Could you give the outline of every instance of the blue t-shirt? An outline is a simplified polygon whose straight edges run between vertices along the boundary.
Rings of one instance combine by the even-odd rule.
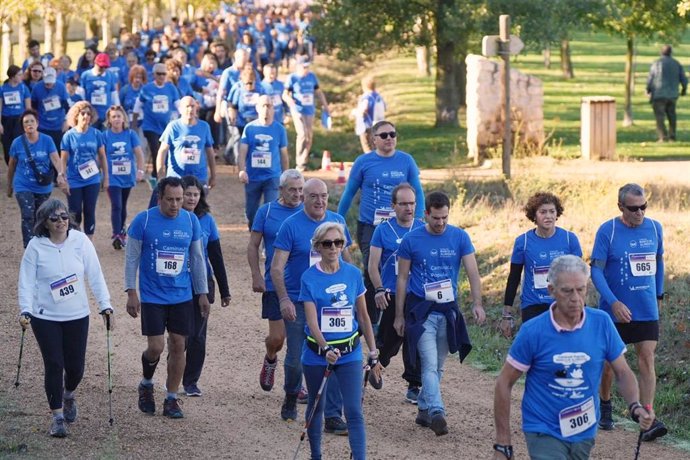
[[[254,91],[249,91],[241,81],[236,83],[231,89],[228,97],[228,101],[231,106],[237,110],[237,126],[241,127],[258,118],[258,114],[256,107],[259,97],[264,94],[263,87],[259,84],[255,84],[255,88]]]
[[[102,75],[95,75],[93,68],[82,74],[80,84],[84,89],[85,94],[84,99],[89,102],[97,112],[100,120],[105,121],[105,116],[109,107],[113,105],[112,93],[117,90],[117,79],[113,73],[107,71]]]
[[[374,231],[370,244],[370,246],[382,249],[381,257],[379,266],[383,287],[390,290],[394,294],[396,289],[397,273],[397,255],[399,247],[403,237],[409,232],[425,224],[415,218],[412,222],[412,226],[408,228],[399,225],[396,218],[385,221],[378,225]]]
[[[274,120],[282,124],[284,117],[284,101],[282,100],[282,96],[284,89],[284,84],[278,80],[271,82],[265,80],[261,82],[264,93],[270,97],[274,108]]]
[[[193,214],[181,208],[176,218],[165,217],[157,206],[137,214],[128,231],[129,237],[143,242],[139,268],[139,289],[142,302],[169,305],[190,301],[192,297],[192,281],[189,267],[190,245],[201,238],[201,229],[198,218]]]
[[[119,96],[121,105],[125,110],[131,123],[132,119],[132,115],[136,101],[140,94],[143,87],[143,85],[138,88],[140,89],[135,89],[130,85],[128,84],[123,86],[120,90]]]
[[[474,248],[469,236],[463,229],[447,224],[445,231],[439,235],[429,233],[424,225],[407,233],[402,239],[398,253],[398,258],[410,260],[410,275],[407,290],[420,298],[425,298],[425,284],[430,292],[439,288],[433,284],[449,280],[452,286],[452,293],[456,301],[460,304],[457,286],[460,267],[462,257],[475,252]]]
[[[51,137],[43,133],[39,133],[37,142],[32,144],[24,134],[14,139],[10,147],[9,156],[16,159],[17,163],[12,186],[15,193],[20,192],[28,192],[40,194],[50,194],[53,188],[53,183],[43,186],[38,184],[36,179],[35,172],[29,164],[22,138],[26,139],[30,151],[36,165],[37,169],[43,173],[47,173],[50,169],[51,163],[50,158],[50,154],[56,152],[56,148],[54,142]]]
[[[150,131],[158,134],[162,134],[171,119],[173,113],[176,109],[175,104],[180,98],[180,94],[176,87],[170,82],[165,82],[163,86],[159,87],[153,82],[143,86],[139,95],[139,99],[141,102],[143,114],[143,120],[141,126],[143,131]]]
[[[226,68],[222,73],[219,82],[219,91],[225,92],[226,101],[229,93],[234,84],[239,81],[240,75],[240,70],[233,67]]]
[[[366,293],[361,272],[357,267],[341,261],[339,270],[334,273],[324,273],[315,265],[311,266],[301,277],[301,286],[298,301],[315,303],[319,328],[327,342],[351,337],[358,329],[356,299]],[[301,360],[304,365],[327,365],[325,357],[319,355],[307,347],[305,339]],[[361,343],[354,350],[338,359],[337,364],[344,364],[362,360]],[[311,336],[308,324],[305,324],[305,335]]]
[[[598,310],[586,307],[583,327],[570,331],[557,331],[553,325],[551,313],[546,312],[523,324],[509,351],[508,363],[519,365],[521,371],[526,372],[525,389],[522,404],[523,432],[542,433],[567,442],[577,442],[595,438],[599,413],[599,385],[605,361],[612,362],[624,352],[625,346],[608,315]],[[564,420],[560,423],[562,413]]]
[[[277,201],[263,204],[258,210],[253,221],[251,231],[261,233],[263,237],[266,256],[264,278],[267,291],[275,291],[270,274],[270,268],[274,252],[274,242],[278,232],[282,224],[287,218],[296,213],[303,210],[303,204],[301,203],[296,207],[290,207],[282,205]]]
[[[108,129],[102,133],[109,169],[109,186],[113,187],[128,188],[135,187],[136,179],[137,164],[134,149],[141,146],[140,138],[132,129],[126,129],[119,133],[115,133]]]
[[[291,93],[296,105],[299,114],[313,116],[315,113],[315,90],[319,88],[318,78],[311,72],[307,72],[305,76],[301,77],[294,73],[290,74],[285,84],[286,89]]]
[[[0,86],[0,95],[2,98],[2,116],[12,116],[17,117],[21,115],[26,108],[25,104],[25,100],[31,98],[31,93],[25,84],[20,83],[16,86],[12,86],[7,82]]]
[[[554,300],[547,290],[547,279],[548,271],[552,261],[558,257],[569,254],[582,257],[582,252],[578,238],[575,234],[556,226],[555,234],[548,238],[543,238],[537,235],[534,229],[516,237],[511,258],[511,263],[524,265],[524,275],[521,293],[521,310],[536,304],[551,304]]]
[[[119,83],[120,87],[124,86],[128,81],[129,68],[126,62],[126,58],[122,56],[118,56],[117,58],[111,61],[111,65],[107,70],[114,75],[116,81]]]
[[[375,152],[365,153],[356,158],[349,175],[347,186],[339,205],[338,212],[342,215],[346,214],[352,200],[357,190],[361,188],[361,200],[359,208],[359,221],[369,224],[377,225],[380,219],[376,215],[392,215],[392,190],[402,182],[407,182],[415,188],[416,202],[415,217],[423,218],[424,202],[423,190],[419,181],[419,170],[413,157],[407,153],[396,150],[392,156],[384,157]]]
[[[656,271],[661,268],[660,260],[664,254],[662,225],[653,219],[645,218],[639,227],[629,227],[622,222],[620,218],[614,218],[601,225],[596,234],[591,259],[605,262],[604,277],[616,300],[623,302],[631,311],[633,321],[655,321],[659,319],[657,296],[663,292],[657,284]],[[615,321],[611,308],[613,302],[602,294],[599,308],[608,312]]]
[[[246,162],[246,171],[249,178],[249,182],[259,182],[273,178],[279,178],[282,172],[281,160],[281,156],[280,152],[282,148],[287,148],[287,132],[283,125],[275,121],[267,126],[262,124],[259,120],[255,120],[246,125],[241,138],[240,142],[248,146]]]
[[[65,71],[59,70],[56,77],[57,81],[62,83],[66,85],[67,81],[71,79],[78,83],[79,79],[79,75],[73,70],[69,70]]]
[[[262,31],[256,30],[258,29],[253,29],[252,31],[254,42],[254,46],[256,53],[260,61],[266,61],[272,51],[272,40],[269,29],[265,29]]]
[[[99,158],[98,151],[104,144],[101,132],[90,126],[89,126],[86,132],[82,133],[73,128],[66,132],[62,139],[60,149],[69,153],[66,175],[70,188],[79,188],[100,183],[101,179],[101,173],[98,167]]]
[[[328,210],[321,221],[314,221],[304,212],[298,212],[286,219],[280,228],[274,242],[274,249],[279,249],[290,253],[284,270],[285,287],[290,298],[293,302],[298,300],[300,289],[300,280],[303,273],[314,263],[320,259],[320,255],[316,251],[312,253],[311,242],[314,232],[318,226],[325,222],[336,222],[343,225],[346,238],[346,246],[350,245],[352,240],[345,221],[340,215]]]
[[[38,111],[38,117],[39,127],[45,130],[56,131],[61,130],[69,105],[68,101],[69,97],[65,85],[56,81],[52,88],[48,89],[42,80],[34,88],[32,92],[32,107]]]
[[[214,146],[209,124],[202,120],[197,120],[194,125],[186,125],[179,119],[169,123],[160,138],[161,143],[169,146],[166,165],[166,172],[168,177],[181,177],[187,175],[192,175],[196,177],[203,183],[208,183],[208,167],[206,149]]]
[[[361,96],[360,97],[360,104],[366,101],[366,112],[364,113],[363,120],[366,128],[370,128],[374,125],[375,110],[376,104],[384,104],[382,98],[378,92],[374,91],[369,91]]]
[[[282,23],[280,22],[276,24],[275,23],[274,27],[278,33],[277,34],[277,42],[282,46],[287,46],[292,35],[294,31],[294,27],[289,23]]]
[[[201,231],[202,244],[204,252],[204,260],[206,261],[207,269],[207,278],[210,280],[213,275],[213,271],[208,258],[208,246],[209,242],[217,241],[220,238],[217,226],[214,218],[209,212],[199,218],[199,220]]]

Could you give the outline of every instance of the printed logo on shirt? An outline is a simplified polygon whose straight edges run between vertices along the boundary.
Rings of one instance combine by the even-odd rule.
[[[643,238],[639,240],[639,247],[642,248],[646,248],[655,246],[655,241],[650,239],[644,238]]]
[[[440,257],[445,258],[457,257],[456,256],[457,252],[453,249],[447,248],[440,248]]]
[[[171,234],[170,230],[163,230],[164,231],[162,233],[163,237],[167,238],[171,236]]]
[[[189,233],[183,230],[175,229],[172,236],[175,239],[188,239],[192,236]]]
[[[556,371],[554,377],[554,383],[549,384],[552,394],[559,397],[563,397],[571,399],[581,399],[585,397],[583,391],[588,388],[581,386],[586,383],[582,366],[592,359],[587,353],[581,352],[566,352],[554,355],[552,359],[554,363],[562,365],[562,368]]]
[[[127,144],[126,142],[116,142],[112,144],[113,148],[114,148],[113,155],[126,155],[127,153],[125,149],[125,148]]]

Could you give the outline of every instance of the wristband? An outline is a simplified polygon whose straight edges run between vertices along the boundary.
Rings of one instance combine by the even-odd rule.
[[[329,351],[333,351],[333,347],[330,345],[326,345],[326,346],[321,348],[323,352],[324,357]]]
[[[635,414],[635,410],[638,408],[642,408],[643,407],[637,400],[629,405],[629,410],[630,416],[633,421],[637,423],[639,423],[639,416]]]
[[[379,287],[375,289],[375,292],[376,294],[380,293],[384,293],[388,290],[387,289],[383,287]]]

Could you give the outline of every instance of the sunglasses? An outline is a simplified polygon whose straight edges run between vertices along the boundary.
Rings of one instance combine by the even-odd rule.
[[[376,134],[376,136],[380,137],[380,138],[385,140],[386,139],[390,136],[393,139],[395,139],[397,135],[397,133],[393,131],[389,132],[385,132]]]
[[[644,205],[638,206],[632,206],[620,205],[622,206],[629,211],[634,213],[635,212],[639,211],[637,210],[645,211],[648,205],[647,203],[642,204]]]
[[[165,76],[168,74],[164,72],[155,72],[155,75],[160,76]]]
[[[60,214],[56,214],[49,216],[49,220],[54,223],[58,222],[58,220],[67,221],[69,220],[69,214],[65,212],[64,212]]]
[[[334,240],[324,240],[318,243],[323,247],[325,248],[329,248],[333,247],[334,244],[336,248],[342,248],[344,245],[345,241],[342,239],[338,239]]]
[[[39,69],[31,69],[31,72],[36,73],[43,73],[43,70]]]

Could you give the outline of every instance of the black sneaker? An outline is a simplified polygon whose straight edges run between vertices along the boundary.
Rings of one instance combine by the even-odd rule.
[[[176,419],[185,417],[184,416],[180,406],[181,401],[176,398],[165,398],[163,405],[163,415],[170,418]]]
[[[655,419],[651,427],[647,430],[642,433],[642,441],[646,442],[650,442],[660,437],[662,437],[668,433],[668,431],[663,422],[657,419]]]
[[[297,394],[286,394],[281,409],[281,418],[286,421],[293,421],[297,420],[298,416],[296,405],[297,401]]]
[[[374,389],[379,390],[383,387],[383,378],[381,375],[380,377],[378,381],[377,381],[375,376],[373,372],[369,372],[368,377],[368,382]]]
[[[155,412],[154,388],[153,384],[147,385],[140,383],[138,389],[139,398],[138,401],[138,406],[141,411],[148,414],[154,414]]]
[[[417,418],[416,416],[415,423],[423,427],[430,427],[431,425],[431,418],[428,413],[428,410],[424,410],[418,409]]]
[[[333,434],[338,435],[348,435],[348,429],[346,423],[339,417],[325,418],[324,432]]]
[[[50,436],[59,438],[63,438],[67,436],[67,431],[65,419],[62,417],[57,418],[53,418],[53,420],[49,432]]]
[[[612,405],[611,400],[606,401],[602,400],[600,402],[600,410],[601,416],[598,425],[600,429],[606,431],[610,431],[614,429],[615,425],[613,421],[612,414]]]
[[[184,386],[184,391],[187,397],[201,397],[203,393],[200,389],[197,384],[190,384],[192,385],[188,385]]]
[[[78,413],[78,411],[75,399],[71,398],[72,399],[63,399],[63,412],[64,418],[67,423],[75,423]]]
[[[447,423],[442,413],[438,413],[431,417],[431,424],[430,426],[432,430],[436,435],[436,436],[440,436],[448,434],[448,430]]]
[[[113,235],[111,239],[112,239],[112,245],[115,250],[121,250],[123,247],[123,245],[119,235]]]

